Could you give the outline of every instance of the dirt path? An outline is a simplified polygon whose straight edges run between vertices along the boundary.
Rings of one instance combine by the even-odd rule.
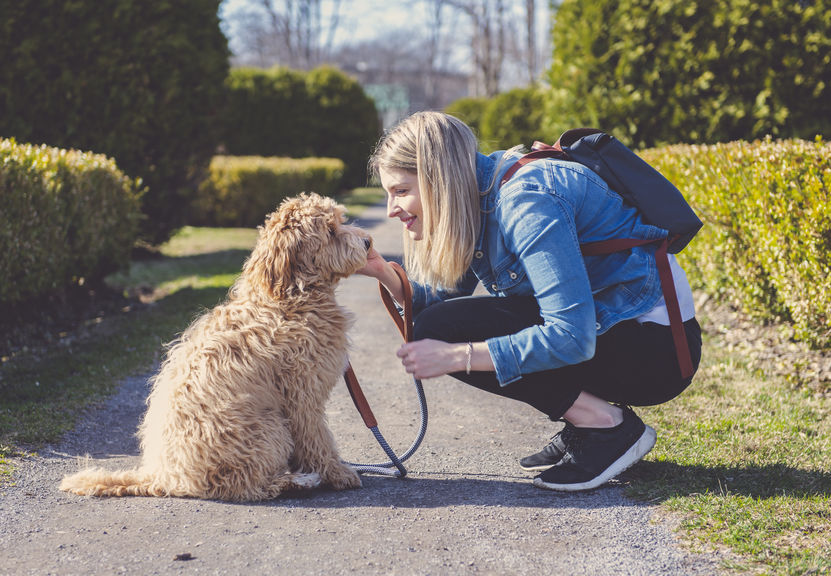
[[[446,378],[424,382],[430,409],[430,427],[422,447],[407,463],[411,475],[405,480],[365,475],[363,489],[343,492],[321,491],[259,504],[231,504],[209,501],[134,498],[90,499],[58,492],[59,478],[78,467],[77,457],[87,454],[106,467],[133,466],[137,461],[136,426],[143,411],[149,374],[126,380],[117,394],[102,408],[93,412],[59,444],[22,463],[14,486],[6,488],[0,497],[0,574],[282,574],[453,574],[710,575],[720,572],[716,558],[683,551],[667,523],[655,520],[655,508],[624,498],[621,486],[614,485],[583,494],[559,494],[534,488],[516,462],[519,457],[540,448],[557,427],[528,406],[490,396]],[[399,452],[409,446],[418,429],[418,406],[412,382],[393,360],[400,339],[378,298],[376,283],[361,276],[347,280],[339,291],[339,300],[357,314],[352,361],[386,438]],[[383,453],[360,420],[343,386],[337,388],[327,411],[344,458],[362,462],[383,460]],[[384,219],[382,208],[367,212],[362,223],[372,230],[381,251],[391,257],[400,249],[399,226]]]

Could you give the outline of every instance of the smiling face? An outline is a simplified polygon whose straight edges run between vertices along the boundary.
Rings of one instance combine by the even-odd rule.
[[[417,174],[409,171],[382,167],[378,172],[381,183],[387,194],[387,203],[388,217],[399,219],[405,227],[412,240],[417,241],[423,239],[423,211]]]

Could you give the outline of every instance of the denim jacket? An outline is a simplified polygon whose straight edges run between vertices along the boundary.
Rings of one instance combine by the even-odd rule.
[[[622,202],[622,198],[591,170],[577,163],[549,159],[532,162],[522,168],[503,187],[498,186],[501,176],[516,159],[500,151],[487,156],[478,153],[476,167],[480,192],[481,226],[470,270],[455,293],[414,284],[414,314],[438,300],[471,294],[479,281],[494,296],[534,295],[538,302],[543,323],[513,334],[489,339],[487,343],[500,385],[505,386],[525,374],[583,362],[593,357],[597,334],[602,334],[618,322],[638,317],[653,308],[663,298],[654,254],[655,244],[606,255],[582,257],[579,244],[617,238],[664,238],[668,231],[645,223],[636,209]]]

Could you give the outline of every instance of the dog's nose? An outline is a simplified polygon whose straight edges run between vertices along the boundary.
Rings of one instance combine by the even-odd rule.
[[[372,245],[372,239],[370,238],[365,238],[364,241],[365,247],[367,251],[369,251]]]

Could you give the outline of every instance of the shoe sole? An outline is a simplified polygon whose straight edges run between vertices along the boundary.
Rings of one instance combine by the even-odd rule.
[[[557,463],[539,465],[535,466],[528,467],[520,465],[521,469],[529,472],[542,471],[549,469],[550,468]]]
[[[570,484],[560,484],[548,483],[539,478],[534,479],[533,484],[541,488],[559,491],[580,491],[593,489],[606,483],[623,472],[642,459],[655,445],[657,436],[655,430],[649,426],[645,426],[645,429],[640,438],[620,457],[598,476],[586,482]]]

